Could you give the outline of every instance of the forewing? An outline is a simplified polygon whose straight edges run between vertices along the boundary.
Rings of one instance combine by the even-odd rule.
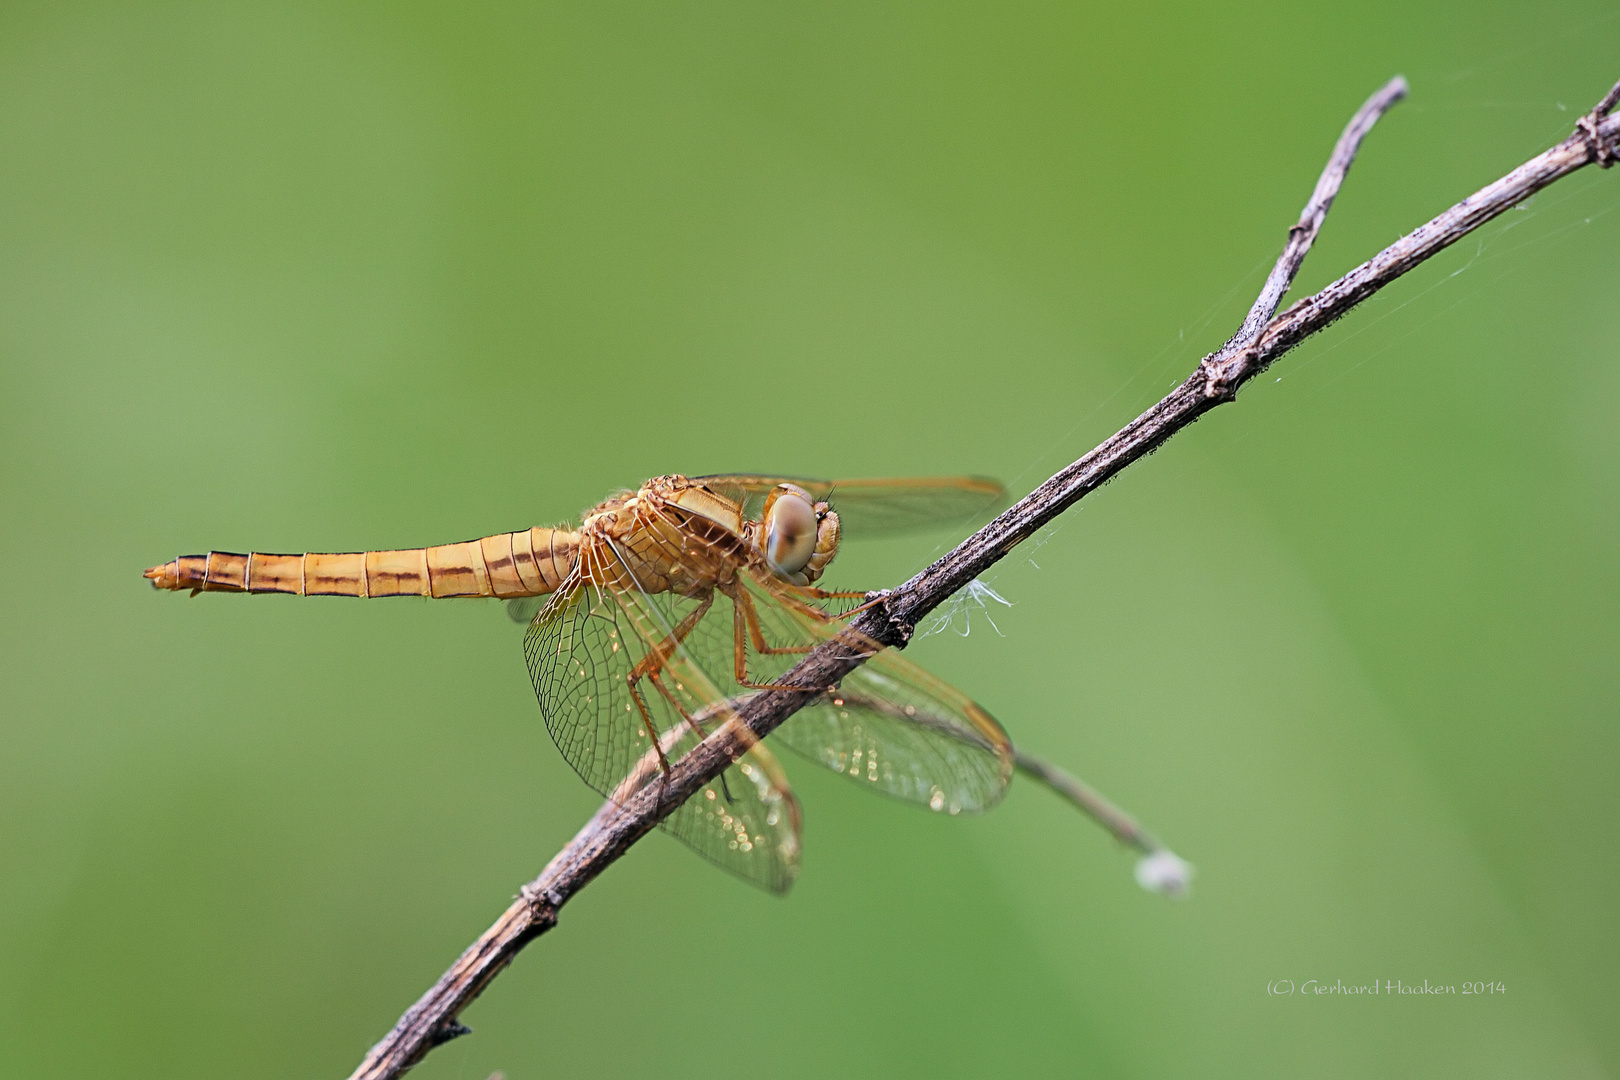
[[[871,657],[832,690],[788,719],[771,737],[775,742],[866,787],[951,814],[983,811],[1000,800],[1013,773],[1013,752],[1010,740],[997,722],[967,696],[891,650],[850,630],[774,581],[749,577],[745,580],[747,601],[754,609],[767,647],[805,650],[832,638]],[[802,652],[771,654],[757,650],[750,634],[748,652],[749,682],[777,682],[801,658]]]
[[[683,649],[669,655],[656,681],[646,676],[632,683],[630,676],[647,670],[646,658],[665,644],[672,629],[696,609],[696,602],[664,594],[656,599],[576,581],[554,595],[533,621],[525,638],[525,654],[545,722],[564,757],[591,787],[621,803],[646,784],[662,782],[662,773],[648,728],[649,719],[669,762],[676,760],[735,715],[734,702],[716,690]],[[779,767],[763,746],[755,746],[661,823],[664,828],[719,865],[774,892],[786,892],[798,872],[800,815]]]
[[[1007,489],[994,479],[968,476],[830,481],[791,477],[777,477],[749,474],[728,474],[694,478],[715,492],[742,505],[746,519],[759,519],[765,497],[780,483],[793,483],[808,490],[817,500],[826,500],[838,514],[845,537],[862,538],[953,526],[965,526],[1006,505]]]

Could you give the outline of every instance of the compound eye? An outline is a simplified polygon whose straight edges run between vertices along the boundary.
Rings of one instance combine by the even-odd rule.
[[[765,524],[765,552],[768,563],[775,572],[784,577],[792,577],[802,572],[816,549],[818,520],[814,507],[807,496],[796,489],[779,488],[776,497],[772,499]]]

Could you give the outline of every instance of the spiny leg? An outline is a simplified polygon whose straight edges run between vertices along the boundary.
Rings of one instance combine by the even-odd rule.
[[[831,591],[812,586],[795,586],[796,589],[816,599],[826,599],[863,598],[869,595],[868,591]]]
[[[690,713],[665,685],[662,675],[670,657],[713,606],[712,588],[704,596],[698,607],[684,618],[664,641],[638,665],[631,677],[631,689],[642,714],[644,725],[652,732],[655,727],[633,683],[644,675],[677,713],[701,739],[707,738],[708,733],[702,721]],[[699,553],[683,545],[674,547],[654,524],[662,523],[679,530],[681,525],[656,507],[643,507],[640,513],[648,516],[644,533],[665,557],[678,565]],[[666,781],[670,773],[670,766],[659,741],[655,737],[662,773]],[[719,778],[722,791],[728,803],[733,801],[726,778],[723,772]],[[714,547],[711,542],[682,530],[683,535],[707,547]],[[688,571],[696,569],[688,564]]]
[[[765,655],[798,655],[808,653],[813,646],[771,646],[764,637],[763,630],[751,597],[745,587],[734,583],[727,595],[733,599],[735,609],[740,612],[745,620],[755,651]]]
[[[708,734],[701,720],[687,712],[681,704],[672,694],[665,685],[662,678],[662,665],[658,668],[649,672],[647,677],[670,704],[682,717],[692,730],[696,731],[700,740],[708,738]],[[723,794],[728,804],[734,803],[724,772],[719,777]],[[666,761],[664,773],[666,781],[669,774]]]
[[[657,754],[663,776],[667,780],[671,770],[660,741],[660,734],[637,688],[637,683],[644,677],[648,678],[683,719],[701,732],[701,728],[667,689],[659,676],[671,655],[712,606],[713,596],[711,591],[693,611],[680,621],[671,633],[640,660],[626,677],[628,688]]]
[[[887,590],[877,592],[867,591],[840,591],[826,590],[815,586],[786,584],[785,587],[792,593],[813,600],[865,598],[866,602],[851,609],[828,617],[839,619],[849,619],[881,602],[887,595]]]
[[[811,651],[812,646],[774,647],[766,641],[751,598],[744,587],[734,583],[726,592],[733,602],[734,620],[734,677],[740,686],[751,689],[776,690],[803,690],[808,688],[785,684],[752,682],[747,678],[745,627],[747,638],[751,639],[756,652],[762,655],[802,655]]]
[[[669,690],[663,681],[662,674],[673,648],[664,649],[662,660],[645,673],[647,678],[690,727],[696,732],[700,740],[708,738],[708,733],[700,719],[688,712],[682,704]],[[712,607],[713,595],[712,590],[697,608],[682,621],[670,635],[676,646],[685,639]],[[719,778],[723,795],[728,804],[735,804],[725,775],[723,771]],[[666,759],[664,773],[666,780],[669,773]]]

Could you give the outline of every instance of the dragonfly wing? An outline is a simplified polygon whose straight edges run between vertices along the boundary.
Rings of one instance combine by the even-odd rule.
[[[805,649],[833,638],[869,654],[869,659],[833,689],[788,719],[770,738],[804,757],[884,794],[953,814],[986,810],[1001,799],[1013,772],[1013,744],[997,722],[967,696],[890,649],[852,631],[774,581],[747,577],[747,602],[752,606],[767,647]],[[750,681],[767,682],[780,678],[803,653],[764,653],[748,642]]]
[[[884,651],[845,678],[838,691],[799,711],[778,731],[778,739],[791,750],[857,782],[891,796],[952,814],[981,812],[995,805],[1002,798],[1011,776],[1011,745],[995,720],[962,694],[905,659]]]
[[[779,762],[763,744],[757,743],[716,780],[710,782],[661,823],[662,827],[712,862],[774,893],[787,893],[799,873],[801,814]]]
[[[719,693],[683,649],[672,652],[655,679],[646,676],[648,657],[665,646],[670,631],[695,610],[697,602],[665,595],[661,604],[642,594],[605,589],[578,579],[557,592],[535,617],[525,637],[525,654],[546,725],[564,758],[596,790],[621,802],[647,784],[661,782],[662,771],[648,727],[656,729],[665,757],[673,762],[735,716],[734,701]],[[800,814],[779,766],[763,746],[755,746],[661,823],[664,828],[725,869],[774,892],[786,892],[798,871]]]
[[[1003,485],[990,478],[966,476],[832,481],[747,474],[727,474],[694,478],[717,493],[742,505],[746,519],[758,520],[767,494],[780,483],[793,483],[808,490],[817,500],[826,500],[837,512],[846,535],[860,538],[966,525],[1005,505],[1008,493]]]
[[[516,623],[524,625],[531,623],[540,610],[548,600],[548,596],[526,596],[503,601],[503,605],[509,619]]]

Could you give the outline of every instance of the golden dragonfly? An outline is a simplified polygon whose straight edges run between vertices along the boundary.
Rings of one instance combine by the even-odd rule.
[[[426,548],[329,554],[212,553],[184,556],[144,572],[159,589],[348,596],[492,597],[507,600],[509,613],[528,624],[523,648],[546,726],[565,759],[593,789],[619,801],[666,774],[670,762],[728,723],[742,731],[736,711],[751,695],[776,687],[802,655],[833,636],[851,644],[848,616],[864,592],[828,591],[816,585],[839,549],[845,526],[858,537],[966,522],[1004,504],[1007,492],[998,482],[976,477],[827,481],[736,473],[698,477],[662,476],[618,494],[585,513],[577,529],[541,527]],[[950,815],[982,811],[1000,801],[1015,768],[1015,748],[998,722],[961,692],[868,638],[871,658],[780,726],[770,740],[873,790]],[[752,738],[740,758],[663,822],[664,828],[719,865],[773,892],[786,892],[799,871],[801,814],[780,764],[764,743]]]

